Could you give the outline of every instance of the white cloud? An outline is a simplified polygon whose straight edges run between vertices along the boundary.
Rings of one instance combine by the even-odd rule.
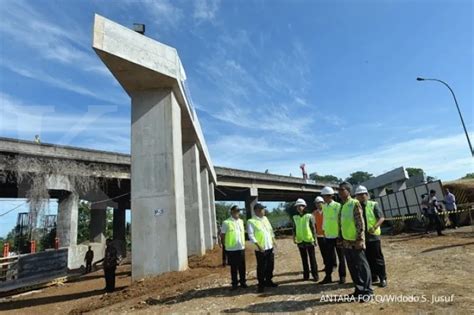
[[[87,106],[87,111],[80,113],[62,113],[58,111],[56,106],[48,105],[27,104],[7,94],[0,93],[0,132],[2,135],[32,140],[36,134],[39,134],[44,142],[52,142],[60,144],[72,144],[79,146],[83,143],[89,145],[93,148],[99,148],[103,149],[107,147],[114,150],[124,151],[129,149],[129,145],[123,139],[130,139],[130,128],[124,127],[130,125],[130,120],[113,115],[117,110],[118,106],[104,105],[95,105]]]
[[[70,19],[65,27],[53,23],[30,5],[28,2],[19,0],[17,1],[3,1],[1,14],[2,22],[0,26],[0,32],[10,40],[16,42],[22,47],[27,46],[36,52],[33,56],[38,56],[44,59],[51,60],[75,67],[79,70],[93,71],[97,74],[103,74],[103,71],[95,71],[100,62],[94,55],[90,49],[90,38],[79,29],[72,26],[76,23]]]
[[[217,11],[218,11],[220,3],[220,0],[198,0],[194,1],[194,11],[193,16],[198,22],[205,21],[212,21],[215,19]]]
[[[58,88],[73,92],[82,95],[92,97],[99,100],[115,103],[124,103],[129,101],[123,96],[116,93],[104,93],[104,91],[97,92],[68,80],[62,79],[58,77],[54,77],[38,69],[38,70],[27,69],[17,65],[17,63],[13,62],[5,62],[0,62],[0,66],[9,69],[9,70],[27,78],[35,80],[46,83],[56,88]]]

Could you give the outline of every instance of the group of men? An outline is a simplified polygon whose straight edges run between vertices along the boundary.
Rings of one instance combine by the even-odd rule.
[[[306,213],[307,204],[304,199],[296,200],[295,205],[297,213],[292,217],[293,225],[293,239],[298,248],[301,258],[303,270],[303,280],[309,280],[311,275],[313,281],[319,282],[318,269],[314,247],[319,246],[324,265],[325,277],[319,284],[324,285],[332,282],[333,269],[338,268],[339,284],[346,283],[346,264],[355,287],[355,291],[350,295],[356,300],[363,302],[368,300],[373,295],[372,282],[378,280],[380,287],[387,287],[387,280],[384,257],[382,252],[380,238],[381,231],[380,227],[385,219],[376,202],[369,200],[369,194],[366,188],[362,186],[357,187],[355,191],[356,198],[351,197],[352,187],[350,183],[344,182],[338,186],[338,194],[342,203],[334,201],[335,191],[330,187],[324,187],[321,192],[321,196],[315,198],[315,210],[311,213]],[[265,207],[259,203],[254,208],[255,215],[247,221],[247,231],[249,240],[255,245],[255,252],[257,263],[258,292],[262,292],[268,287],[277,287],[273,280],[275,236],[271,225],[265,215]],[[231,217],[224,221],[221,228],[221,242],[224,246],[230,267],[232,282],[232,290],[236,290],[239,285],[243,288],[247,288],[245,272],[245,232],[244,223],[240,217],[240,209],[236,206],[231,206]]]
[[[422,200],[421,204],[422,204],[423,215],[427,218],[428,221],[426,225],[426,233],[429,233],[433,227],[436,229],[438,236],[445,236],[442,232],[444,225],[440,216],[440,212],[442,209],[441,205],[437,199],[435,190],[430,190],[429,194],[425,194],[421,196]],[[445,194],[443,202],[446,210],[449,214],[449,219],[451,223],[451,227],[455,229],[458,227],[458,215],[456,212],[457,208],[455,195],[450,192],[449,188],[445,188]]]

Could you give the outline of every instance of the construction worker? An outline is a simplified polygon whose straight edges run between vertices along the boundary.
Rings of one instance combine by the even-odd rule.
[[[321,256],[322,256],[324,265],[326,271],[327,262],[328,264],[327,258],[325,242],[323,227],[323,220],[322,205],[324,204],[324,200],[321,196],[317,196],[314,201],[315,207],[313,211],[313,218],[315,222],[315,228],[317,239],[317,243],[320,250]]]
[[[115,276],[116,268],[118,264],[118,260],[119,260],[116,248],[113,245],[111,239],[106,239],[106,248],[103,260],[103,267],[105,280],[106,284],[105,290],[108,294],[115,290]]]
[[[372,283],[370,268],[365,253],[365,227],[362,208],[358,200],[351,198],[352,185],[347,182],[342,182],[339,186],[338,192],[342,202],[340,214],[340,234],[339,243],[343,248],[346,260],[351,276],[353,282],[355,286],[355,292],[350,295],[361,302],[366,302],[373,296]]]
[[[247,229],[249,239],[256,247],[255,253],[257,262],[257,268],[258,290],[259,293],[264,292],[264,287],[276,287],[279,285],[272,281],[274,266],[274,254],[273,250],[275,243],[276,245],[273,229],[268,219],[265,215],[265,208],[262,204],[258,203],[254,206],[254,211],[255,215],[250,219],[248,220]]]
[[[85,255],[84,261],[86,262],[86,269],[85,273],[90,273],[92,270],[92,262],[94,257],[94,253],[91,248],[91,246],[88,246],[88,250]]]
[[[246,279],[245,250],[245,233],[244,224],[240,216],[240,210],[237,205],[233,205],[230,210],[231,216],[223,222],[221,229],[221,243],[224,244],[231,272],[232,286],[231,290],[236,290],[239,282],[242,288],[247,288]],[[239,275],[239,281],[238,278],[237,272]]]
[[[377,202],[369,200],[369,194],[367,188],[363,186],[358,186],[356,189],[355,194],[362,207],[364,215],[365,231],[366,256],[370,267],[372,278],[372,282],[376,282],[378,278],[380,281],[378,286],[386,288],[387,284],[385,262],[381,247],[381,241],[380,239],[381,231],[380,227],[384,221],[384,217],[382,212],[378,206]]]
[[[325,241],[327,260],[325,271],[325,277],[320,284],[325,284],[332,283],[332,275],[333,269],[337,266],[336,255],[337,253],[337,259],[339,263],[338,273],[339,277],[339,284],[344,284],[346,280],[346,266],[344,254],[342,248],[337,246],[337,240],[340,236],[339,219],[341,204],[333,200],[333,198],[335,193],[333,188],[326,186],[321,190],[321,194],[324,201],[322,208],[323,214],[323,228]]]
[[[310,271],[309,272],[308,261],[309,258],[313,281],[317,281],[319,280],[317,263],[315,255],[315,248],[316,244],[315,237],[316,235],[314,225],[314,220],[312,214],[305,213],[306,203],[304,199],[298,198],[295,204],[298,214],[293,216],[293,231],[294,241],[298,246],[302,261],[303,269],[303,280],[308,280]]]
[[[429,194],[427,197],[427,206],[428,208],[427,213],[429,221],[426,232],[428,233],[428,232],[433,226],[434,225],[436,229],[438,237],[439,236],[445,236],[442,232],[443,227],[441,219],[439,215],[440,206],[437,200],[436,194],[436,190],[430,190]]]

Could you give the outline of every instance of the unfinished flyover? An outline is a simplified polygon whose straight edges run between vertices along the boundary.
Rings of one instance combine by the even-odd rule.
[[[103,253],[105,241],[106,208],[114,207],[114,239],[123,245],[125,240],[125,209],[132,209],[132,278],[137,279],[166,272],[187,269],[188,255],[205,255],[206,250],[213,248],[217,240],[217,228],[215,216],[215,200],[245,200],[248,216],[256,201],[289,201],[301,197],[311,201],[324,185],[289,177],[214,167],[211,160],[196,112],[190,104],[184,86],[186,76],[176,49],[158,42],[95,14],[92,48],[131,98],[131,155],[121,154],[8,139],[0,139],[0,197],[27,197],[35,186],[36,191],[47,190],[49,196],[58,199],[57,235],[61,246],[68,249],[67,266],[72,270],[82,263],[86,246],[77,244],[78,200],[92,201],[90,230],[91,240],[98,253]]]

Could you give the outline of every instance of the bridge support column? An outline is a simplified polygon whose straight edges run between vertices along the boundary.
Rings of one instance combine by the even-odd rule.
[[[118,244],[119,253],[122,257],[126,257],[126,210],[123,205],[119,203],[118,208],[114,208],[113,215],[113,240]]]
[[[132,230],[132,279],[137,279],[166,272],[183,270],[187,268],[187,243],[185,217],[181,116],[181,109],[171,89],[166,88],[160,89],[131,92],[132,105],[131,164]]]
[[[201,170],[201,185],[202,195],[201,193],[202,199],[203,214],[204,230],[204,237],[205,245],[206,249],[213,249],[212,229],[210,197],[209,188],[209,181],[208,170],[205,168]]]
[[[202,256],[205,254],[206,248],[204,237],[203,204],[202,206],[201,176],[200,169],[199,151],[196,144],[185,144],[183,150],[183,163],[184,177],[186,180],[184,181],[185,209],[186,216],[187,242],[188,256],[195,255]]]
[[[77,193],[72,192],[68,192],[65,196],[59,199],[58,204],[57,229],[57,236],[59,240],[59,247],[67,247],[78,244],[77,243],[78,211],[79,197]]]
[[[90,241],[96,243],[105,243],[106,237],[105,238],[106,226],[106,217],[107,211],[106,207],[99,207],[93,204],[91,208],[90,232]]]
[[[246,197],[245,204],[246,211],[246,215],[247,219],[249,219],[254,215],[254,211],[253,209],[256,204],[258,201],[258,189],[256,188],[250,188],[250,189]]]
[[[211,220],[212,228],[211,230],[212,232],[213,245],[216,245],[218,236],[216,216],[215,199],[215,189],[214,184],[212,181],[209,185],[210,203]]]

